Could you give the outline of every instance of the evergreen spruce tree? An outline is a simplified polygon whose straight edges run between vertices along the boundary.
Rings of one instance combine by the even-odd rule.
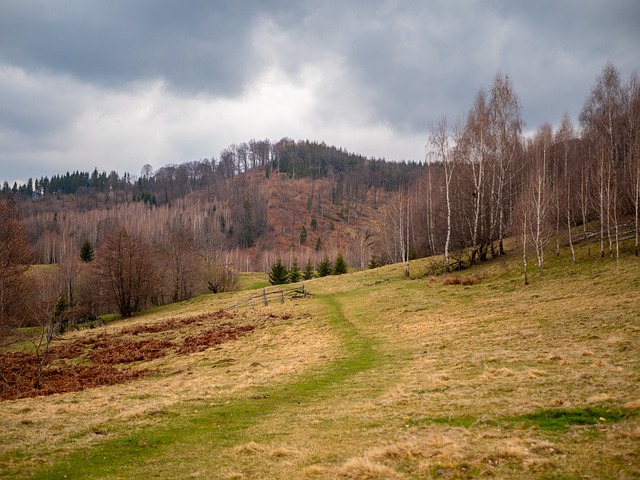
[[[81,248],[80,252],[80,256],[81,260],[85,262],[89,262],[93,261],[94,257],[94,250],[89,240],[85,241]]]
[[[346,274],[348,270],[348,267],[346,262],[344,259],[343,254],[339,253],[336,259],[333,271],[334,276],[335,275],[339,275]]]
[[[272,285],[284,284],[288,283],[289,277],[286,266],[285,268],[280,258],[276,263],[272,265],[271,270],[269,274],[269,280]]]
[[[297,260],[294,260],[291,268],[288,275],[289,280],[291,283],[295,283],[299,281],[300,281],[302,274],[299,267]]]
[[[68,317],[69,309],[69,305],[67,301],[66,295],[60,294],[54,308],[53,317],[53,328],[56,329],[59,334],[61,334],[68,330],[68,325],[69,321]]]
[[[376,254],[372,255],[370,260],[368,264],[368,268],[370,269],[374,269],[383,266],[382,262],[378,257]]]
[[[305,226],[303,224],[300,234],[300,244],[303,245],[306,243],[307,235],[307,231]]]
[[[308,259],[305,270],[304,269],[303,275],[303,279],[306,280],[310,280],[314,278],[315,277],[315,273],[310,259]]]
[[[330,261],[326,256],[318,265],[318,276],[322,277],[326,276],[331,275],[332,271],[333,271],[333,267]]]

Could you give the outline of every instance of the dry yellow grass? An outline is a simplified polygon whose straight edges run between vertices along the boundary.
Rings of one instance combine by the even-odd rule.
[[[336,337],[327,327],[312,321],[313,305],[306,304],[297,309],[297,315],[288,322],[264,320],[265,314],[282,312],[281,306],[245,311],[239,321],[253,321],[261,325],[247,337],[187,356],[170,355],[144,363],[144,367],[159,371],[159,375],[128,383],[57,395],[2,402],[2,414],[0,418],[0,459],[9,458],[12,452],[27,451],[35,455],[34,464],[53,451],[68,451],[83,448],[113,436],[109,424],[126,424],[130,428],[138,428],[162,421],[165,408],[190,400],[197,399],[215,402],[251,395],[255,388],[285,381],[323,364],[341,351]],[[133,319],[104,327],[101,331],[112,334],[127,326],[164,320],[168,317],[159,313],[139,319]],[[202,309],[189,308],[188,313],[168,314],[169,318],[181,318],[202,313]],[[73,333],[58,341],[67,342],[95,332],[83,331]]]
[[[637,386],[640,380],[640,271],[636,260],[627,258],[619,263],[594,261],[571,267],[568,261],[551,263],[545,276],[532,275],[531,286],[523,287],[515,266],[502,261],[481,266],[472,284],[444,284],[442,280],[419,276],[428,261],[412,262],[411,270],[417,279],[403,280],[401,267],[393,266],[305,283],[311,291],[327,297],[246,311],[247,319],[270,312],[296,312],[291,321],[262,326],[247,337],[189,357],[161,358],[148,364],[168,373],[128,384],[45,398],[3,402],[0,458],[11,458],[33,441],[40,455],[86,448],[107,437],[119,435],[117,426],[125,423],[136,428],[164,422],[162,412],[171,405],[201,407],[249,398],[259,390],[285,384],[349,356],[352,343],[368,344],[376,361],[371,368],[355,371],[345,381],[327,385],[300,403],[292,402],[261,415],[240,434],[237,444],[215,450],[215,469],[210,454],[195,455],[188,461],[192,478],[228,478],[269,479],[327,478],[534,478],[591,475],[602,478],[640,477],[640,415],[611,421],[605,418],[592,425],[568,425],[566,429],[548,430],[516,420],[531,412],[606,407],[640,411]],[[324,298],[334,298],[354,333],[343,337],[329,319]],[[216,305],[208,300],[173,311],[170,316],[191,315]],[[128,323],[162,320],[169,314],[160,312]]]
[[[394,470],[382,464],[373,461],[367,458],[354,458],[347,461],[338,471],[338,477],[343,478],[357,480],[378,480],[398,478],[399,474]]]

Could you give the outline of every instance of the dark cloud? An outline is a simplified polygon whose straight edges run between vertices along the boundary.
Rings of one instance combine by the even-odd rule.
[[[106,2],[71,2],[64,5],[47,2],[18,2],[0,6],[0,61],[21,66],[29,70],[71,75],[80,80],[116,89],[133,82],[163,78],[179,91],[203,91],[225,95],[237,93],[243,87],[251,67],[259,60],[252,57],[250,34],[254,20],[260,12],[259,2],[217,2],[197,1],[181,2],[140,0],[134,2],[117,0]]]
[[[344,129],[353,121],[359,137],[384,126],[400,145],[409,138],[424,138],[431,125],[444,115],[451,119],[465,115],[480,87],[489,88],[497,71],[508,74],[522,100],[523,116],[530,129],[547,120],[556,124],[567,110],[575,119],[587,94],[606,62],[613,62],[625,79],[640,66],[640,3],[635,0],[537,1],[505,0],[452,2],[443,0],[320,1],[154,0],[68,1],[64,2],[5,0],[0,5],[0,179],[6,171],[8,152],[29,158],[25,145],[40,146],[39,154],[55,150],[78,150],[77,129],[92,110],[123,118],[138,117],[124,112],[128,107],[118,94],[131,101],[149,85],[161,84],[166,94],[186,99],[190,109],[198,98],[244,103],[263,78],[281,78],[268,72],[282,72],[282,82],[315,97],[307,103],[308,138],[316,138],[318,124],[329,125],[339,118]],[[243,133],[244,120],[234,115],[235,130],[248,138],[262,136],[265,129]],[[402,158],[420,159],[424,143],[402,154]],[[212,145],[208,153],[221,149],[224,145]],[[20,86],[21,75],[27,77],[27,86]],[[102,96],[110,98],[108,105],[100,103]],[[272,120],[287,125],[287,117]],[[111,133],[117,138],[117,127]]]

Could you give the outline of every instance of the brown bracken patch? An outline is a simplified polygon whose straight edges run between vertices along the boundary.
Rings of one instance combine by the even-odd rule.
[[[43,372],[38,390],[34,386],[38,368],[38,363],[35,355],[27,353],[8,353],[2,355],[0,359],[2,363],[2,377],[0,381],[0,400],[9,400],[76,391],[102,386],[117,384],[148,375],[151,371],[145,370],[118,369],[110,365],[82,365],[46,368]]]
[[[238,326],[228,323],[220,325],[217,329],[208,330],[198,335],[192,336],[186,338],[183,345],[177,351],[178,354],[189,354],[202,351],[219,344],[234,340],[241,336],[243,336],[252,331],[255,327],[251,325]]]
[[[233,318],[234,315],[223,310],[211,313],[207,313],[192,317],[177,319],[169,319],[161,322],[157,322],[150,324],[133,325],[133,326],[123,328],[120,333],[123,334],[137,335],[145,333],[156,333],[178,329],[184,326],[194,324],[203,325],[205,321]]]
[[[32,353],[0,353],[0,400],[24,398],[76,391],[99,386],[117,384],[149,375],[152,370],[129,367],[123,364],[153,360],[172,353],[184,355],[203,351],[210,347],[234,340],[256,329],[254,325],[235,325],[229,322],[210,325],[211,321],[231,318],[235,315],[222,311],[181,319],[172,319],[154,324],[143,324],[125,328],[112,335],[103,334],[78,339],[68,343],[52,346],[49,350],[38,388],[34,388],[39,369],[37,356]],[[175,330],[180,338],[180,329],[188,325],[199,327],[208,326],[207,330],[185,337],[183,341],[157,338],[132,339],[131,335],[150,334]]]

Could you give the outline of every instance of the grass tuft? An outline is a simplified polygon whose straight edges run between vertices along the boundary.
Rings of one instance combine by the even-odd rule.
[[[355,480],[368,480],[385,479],[398,478],[399,476],[398,472],[382,464],[371,460],[371,459],[359,457],[348,460],[338,471],[338,477]]]

